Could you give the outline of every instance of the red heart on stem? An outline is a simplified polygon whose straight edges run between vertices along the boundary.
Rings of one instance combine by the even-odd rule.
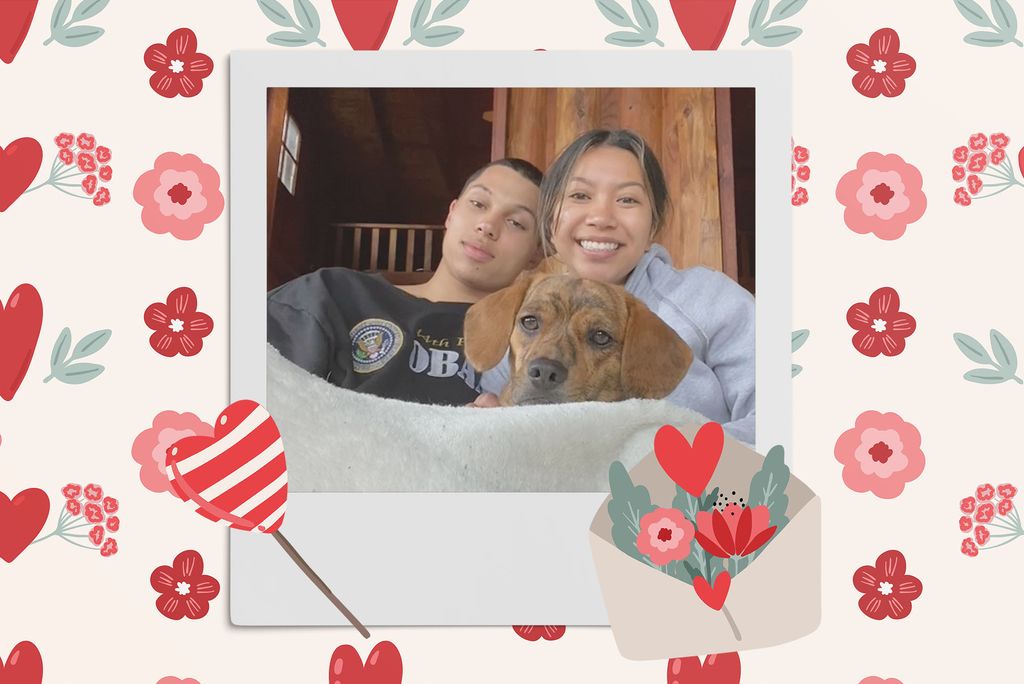
[[[728,28],[735,5],[736,0],[669,0],[676,21],[685,40],[692,50],[716,50],[721,43]]]
[[[741,672],[739,655],[735,652],[707,655],[702,666],[699,656],[669,659],[667,680],[668,684],[739,684]]]
[[[356,649],[349,645],[339,646],[332,654],[329,671],[329,684],[401,684],[403,671],[401,656],[394,644],[388,641],[382,641],[374,647],[364,665]]]
[[[349,43],[354,50],[375,50],[379,49],[388,32],[397,4],[397,0],[332,0],[333,8],[340,26]]]
[[[656,457],[663,470],[675,483],[694,497],[699,497],[704,491],[714,472],[721,457],[724,441],[724,434],[721,425],[717,423],[706,423],[698,431],[692,446],[686,438],[674,427],[666,425],[659,429],[655,436],[654,447]]]
[[[47,495],[42,489],[32,488],[21,492],[10,499],[0,491],[0,557],[9,563],[14,561],[36,537],[45,523],[49,513],[50,503]]]
[[[37,344],[42,322],[42,303],[38,292],[31,284],[22,284],[15,289],[8,300],[5,307],[0,300],[0,397],[7,401],[11,401],[19,388],[27,372]]]
[[[6,148],[0,146],[0,212],[6,211],[24,192],[29,186],[39,170],[42,162],[42,150],[40,144],[34,138],[26,137],[12,141]]]
[[[216,419],[213,436],[190,436],[177,441],[168,449],[166,464],[171,486],[180,497],[198,504],[197,512],[211,520],[228,522],[232,528],[270,533],[277,531],[283,522],[288,494],[286,461],[279,430],[270,414],[257,401],[239,400],[228,406]]]
[[[42,684],[43,668],[41,656],[37,648],[32,642],[23,641],[14,646],[8,658],[5,666],[4,661],[0,657],[0,684]]]
[[[731,577],[727,571],[721,571],[715,579],[713,588],[701,575],[696,576],[693,581],[693,586],[699,598],[707,605],[714,610],[718,611],[723,607],[731,585]]]

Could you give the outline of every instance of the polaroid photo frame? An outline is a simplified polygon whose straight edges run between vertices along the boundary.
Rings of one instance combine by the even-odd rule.
[[[757,451],[764,453],[773,445],[791,446],[791,214],[784,174],[791,141],[791,61],[789,53],[772,51],[714,52],[635,51],[601,52],[480,52],[421,51],[369,52],[281,51],[232,53],[230,68],[230,400],[247,398],[265,402],[267,379],[266,322],[266,93],[270,87],[453,87],[468,88],[565,87],[754,88],[756,101],[756,315]],[[283,533],[338,596],[366,626],[559,624],[608,625],[588,542],[588,527],[607,493],[291,493]],[[349,625],[268,535],[230,531],[230,617],[239,626]],[[402,530],[402,545],[393,543],[393,530]]]

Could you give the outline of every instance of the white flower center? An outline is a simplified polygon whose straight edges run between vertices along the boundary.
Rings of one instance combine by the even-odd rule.
[[[879,583],[879,593],[885,596],[891,595],[893,591],[893,584],[890,582],[884,581]]]
[[[871,327],[877,332],[885,332],[887,325],[885,319],[874,319],[873,323]]]
[[[884,60],[876,59],[873,63],[871,69],[878,73],[884,73],[887,68],[887,64]]]
[[[190,585],[185,582],[178,582],[175,591],[183,596],[190,594]]]
[[[183,60],[175,59],[170,61],[169,70],[178,75],[184,71],[184,64]]]
[[[184,325],[183,320],[175,318],[171,320],[169,327],[172,332],[179,333],[183,331]]]
[[[579,243],[585,250],[592,251],[610,252],[618,249],[620,245],[614,242],[603,242],[587,240],[583,240]]]

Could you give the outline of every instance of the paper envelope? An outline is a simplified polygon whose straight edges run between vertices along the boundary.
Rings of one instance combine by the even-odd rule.
[[[791,475],[787,488],[789,523],[779,532],[749,566],[733,578],[725,603],[740,635],[737,639],[725,613],[711,609],[697,595],[693,586],[634,559],[614,546],[607,497],[592,521],[589,534],[594,561],[612,632],[621,655],[633,660],[660,659],[746,650],[780,644],[814,632],[820,622],[821,600],[821,501],[806,485]],[[726,435],[722,456],[707,488],[720,487],[722,491],[746,498],[752,476],[762,468],[763,457]],[[629,472],[634,485],[646,485],[655,506],[670,507],[677,488],[661,468],[652,452]],[[678,428],[692,444],[699,425],[689,425]]]

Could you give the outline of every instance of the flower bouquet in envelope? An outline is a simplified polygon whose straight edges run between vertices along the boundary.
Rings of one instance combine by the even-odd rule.
[[[593,556],[610,623],[620,654],[629,659],[660,659],[744,650],[779,644],[811,633],[820,622],[820,500],[806,485],[790,475],[781,446],[773,447],[765,458],[735,440],[725,438],[720,424],[683,427],[664,426],[656,433],[653,452],[629,472],[617,461],[610,467],[610,494],[595,516],[589,531]]]

